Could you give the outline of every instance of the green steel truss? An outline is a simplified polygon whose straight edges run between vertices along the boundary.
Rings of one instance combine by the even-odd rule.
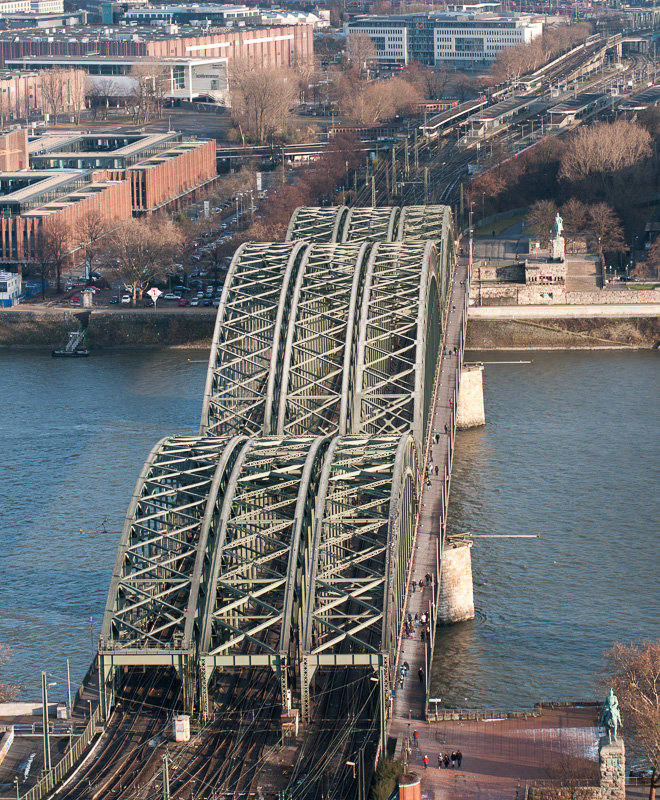
[[[401,211],[400,207],[372,208],[365,208],[355,207],[350,209],[344,227],[342,241],[346,242],[361,241],[371,241],[390,242],[395,240],[398,230],[398,224]]]
[[[230,266],[217,315],[203,405],[203,421],[201,431],[203,435],[257,434],[269,427],[267,394],[269,387],[277,377],[283,354],[274,344],[283,345],[281,331],[286,326],[290,303],[291,285],[305,249],[303,242],[289,244],[271,243],[245,243],[239,247]]]
[[[331,207],[298,207],[292,215],[286,237],[286,241],[304,240],[308,242],[332,243],[341,242],[344,228],[349,210],[347,206]]]
[[[228,272],[213,337],[200,436],[163,439],[148,456],[130,503],[112,578],[99,649],[103,694],[115,668],[133,665],[172,665],[182,676],[186,708],[209,712],[208,686],[214,670],[268,664],[279,677],[284,703],[292,673],[297,675],[304,714],[308,719],[314,675],[318,668],[360,667],[377,673],[381,694],[381,716],[386,712],[415,525],[420,469],[416,459],[427,431],[454,251],[450,210],[441,206],[385,209],[300,208],[293,214],[286,243],[247,243],[238,248]]]
[[[361,303],[365,272],[370,246],[366,244],[312,245],[308,248],[294,291],[293,306],[284,353],[277,425],[277,434],[344,433],[352,429],[353,418],[352,398],[355,384],[356,326],[356,311]]]
[[[398,436],[350,436],[334,439],[326,457],[316,500],[316,516],[310,552],[310,563],[302,641],[301,696],[303,715],[309,719],[311,681],[317,668],[359,666],[383,671],[388,684],[380,686],[385,698],[391,679],[390,666],[394,664],[397,636],[404,608],[407,570],[412,547],[418,502],[417,495],[418,468],[415,443],[410,435]]]

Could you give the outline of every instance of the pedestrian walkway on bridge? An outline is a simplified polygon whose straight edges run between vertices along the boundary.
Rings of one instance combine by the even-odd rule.
[[[405,616],[412,615],[414,629],[411,635],[401,632],[393,710],[394,719],[423,719],[426,698],[429,684],[434,635],[434,619],[440,568],[440,537],[444,538],[453,448],[456,425],[456,408],[465,337],[469,288],[469,266],[466,258],[455,267],[434,403],[429,443],[427,447],[420,511],[413,553]],[[408,663],[410,668],[401,685],[401,665]],[[420,621],[424,613],[430,621],[425,624]],[[430,585],[426,585],[426,575],[433,576]],[[415,627],[415,614],[419,618]]]

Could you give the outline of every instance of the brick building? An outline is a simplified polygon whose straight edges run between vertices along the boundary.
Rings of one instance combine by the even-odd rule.
[[[308,24],[268,27],[248,27],[237,29],[223,29],[205,35],[193,26],[129,27],[80,26],[66,29],[62,33],[48,34],[32,31],[0,32],[0,68],[5,68],[9,60],[13,66],[24,66],[32,69],[37,62],[36,57],[67,57],[75,67],[77,57],[88,54],[109,57],[199,58],[224,57],[230,62],[234,59],[258,60],[273,68],[309,61],[313,58],[313,26]]]
[[[64,133],[44,134],[29,141],[25,129],[0,134],[0,267],[15,270],[37,257],[39,229],[53,220],[64,221],[70,233],[72,249],[80,246],[80,223],[87,214],[98,215],[111,225],[138,215],[174,208],[183,200],[195,197],[216,178],[215,140],[184,142],[180,133],[146,134],[97,133],[91,134]]]
[[[18,68],[17,70],[0,70],[0,127],[13,119],[26,119],[35,113],[43,113],[46,109],[43,96],[42,83],[44,71],[26,71]],[[63,113],[84,109],[85,105],[85,76],[83,70],[71,68],[66,66],[59,67],[63,89],[64,107],[59,110]]]

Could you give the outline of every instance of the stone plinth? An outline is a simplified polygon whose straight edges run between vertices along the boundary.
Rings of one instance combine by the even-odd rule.
[[[483,364],[473,364],[464,366],[461,376],[457,407],[457,427],[462,430],[485,425],[485,415],[483,389]]]
[[[557,236],[550,241],[549,254],[549,258],[553,261],[558,261],[563,262],[565,258],[565,242],[563,237]]]
[[[471,550],[472,542],[455,542],[449,541],[443,550],[441,576],[437,615],[438,624],[451,624],[471,619],[475,617],[472,571],[471,566]]]
[[[600,800],[625,800],[625,750],[623,738],[619,735],[617,741],[610,744],[607,735],[601,738],[599,746],[600,786]]]

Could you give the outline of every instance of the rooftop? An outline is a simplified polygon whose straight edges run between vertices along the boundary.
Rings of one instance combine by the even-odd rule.
[[[577,97],[566,100],[549,109],[550,114],[569,114],[578,113],[589,108],[601,100],[609,98],[607,94],[581,93]]]

